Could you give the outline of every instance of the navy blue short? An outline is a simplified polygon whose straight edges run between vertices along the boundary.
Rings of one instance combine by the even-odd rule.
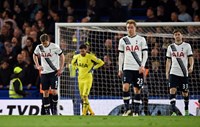
[[[184,91],[188,91],[189,87],[188,89],[188,77],[184,77],[178,76],[171,74],[170,73],[169,87],[172,88],[177,88],[183,91],[184,93]]]
[[[123,80],[122,78],[123,82],[124,83],[128,83],[134,86],[134,87],[141,88],[143,85],[143,74],[139,74],[139,71],[129,70],[124,70],[123,73]]]
[[[58,77],[56,76],[56,72],[52,72],[52,73],[45,74],[41,74],[41,78],[42,90],[49,90],[50,86],[51,88],[52,89],[57,89],[58,83]]]

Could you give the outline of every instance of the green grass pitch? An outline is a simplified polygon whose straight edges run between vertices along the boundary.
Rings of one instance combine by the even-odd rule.
[[[0,127],[200,127],[200,117],[188,116],[187,117],[181,116],[152,116],[143,116],[135,117],[127,116],[129,117],[117,116],[0,116]]]

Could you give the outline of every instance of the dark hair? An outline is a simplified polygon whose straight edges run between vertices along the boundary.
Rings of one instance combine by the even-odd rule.
[[[49,40],[49,36],[46,34],[42,34],[40,37],[40,41],[43,42],[48,41]]]
[[[85,44],[81,44],[83,45],[80,45],[79,49],[87,49],[87,46]]]
[[[33,43],[34,42],[33,38],[29,37],[27,37],[27,40],[29,40]]]
[[[176,29],[173,31],[173,35],[174,34],[178,32],[180,32],[182,34],[183,33],[182,30],[178,29]]]

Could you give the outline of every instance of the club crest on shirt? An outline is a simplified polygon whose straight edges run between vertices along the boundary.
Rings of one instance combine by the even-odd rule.
[[[184,52],[180,51],[182,52],[172,52],[171,56],[172,54],[172,57],[184,57],[184,55],[185,57]]]
[[[127,45],[126,47],[126,51],[134,51],[132,52],[136,51],[139,51],[139,46],[138,45],[132,46],[134,45]]]

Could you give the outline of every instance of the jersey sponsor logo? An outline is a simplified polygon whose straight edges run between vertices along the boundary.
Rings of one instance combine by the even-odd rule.
[[[41,56],[45,58],[52,57],[51,53],[49,53],[41,52]]]
[[[135,46],[131,45],[127,45],[126,47],[126,51],[131,51],[132,52],[139,51],[139,46],[137,45]]]
[[[83,63],[79,63],[78,66],[85,68],[88,68],[88,65]]]
[[[176,58],[185,57],[184,52],[172,52],[171,56],[172,54],[172,57],[178,57]]]

